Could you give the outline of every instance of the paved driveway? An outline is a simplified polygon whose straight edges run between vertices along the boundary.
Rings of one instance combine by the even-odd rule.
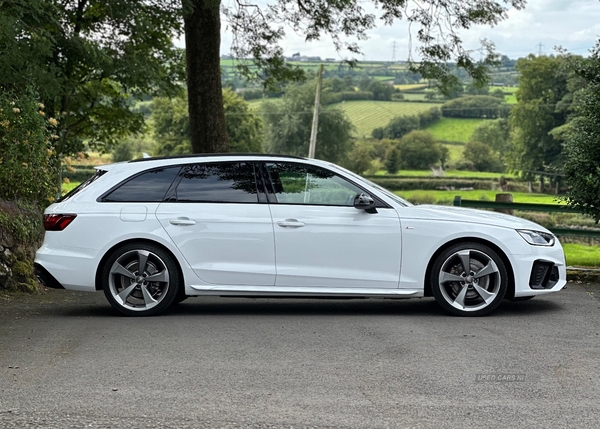
[[[521,303],[506,302],[491,316],[476,319],[448,317],[439,310],[432,299],[399,301],[387,300],[302,300],[195,298],[182,303],[164,316],[152,318],[126,318],[117,316],[101,295],[56,290],[14,301],[0,294],[0,428],[273,428],[334,427],[338,428],[435,427],[451,428],[490,427],[513,428],[600,427],[600,285],[571,284],[563,292]]]

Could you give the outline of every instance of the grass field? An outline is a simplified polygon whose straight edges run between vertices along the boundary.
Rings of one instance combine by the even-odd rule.
[[[444,177],[451,178],[475,178],[494,179],[498,179],[503,176],[506,178],[514,178],[518,176],[506,173],[482,172],[457,170],[446,170]],[[399,170],[396,175],[408,177],[432,177],[432,172],[428,170]],[[381,175],[389,175],[385,170],[381,170],[374,174]],[[462,150],[462,146],[452,145],[447,145],[447,147],[456,147]]]
[[[443,141],[456,142],[468,142],[475,129],[484,119],[471,119],[449,118],[442,118],[425,129],[432,133],[436,139]]]
[[[387,82],[395,80],[393,76],[373,76],[375,80],[382,82]]]
[[[359,137],[370,137],[373,129],[385,126],[394,116],[415,115],[439,105],[435,103],[418,103],[377,101],[361,100],[359,101],[348,101],[331,105],[340,109],[345,112],[349,119],[356,126],[356,135]]]
[[[425,94],[426,93],[402,93],[403,97],[405,101],[426,101]],[[440,105],[442,104],[441,102]]]
[[[570,243],[564,243],[563,248],[565,253],[567,265],[571,266],[590,267],[600,267],[600,247],[596,246],[592,246]]]
[[[394,87],[402,91],[427,89],[428,85],[427,84],[423,84],[419,83],[417,84],[404,84],[394,85]]]
[[[510,95],[505,95],[505,102],[508,104],[517,104],[516,93],[518,89],[518,87],[500,87],[501,90],[506,93],[510,93]]]
[[[492,190],[453,190],[449,191],[443,190],[411,190],[409,191],[399,191],[395,193],[403,198],[415,203],[426,204],[452,205],[455,196],[460,195],[463,199],[489,201],[494,201],[498,191]],[[548,204],[559,204],[554,195],[529,193],[513,192],[513,201],[523,203]]]

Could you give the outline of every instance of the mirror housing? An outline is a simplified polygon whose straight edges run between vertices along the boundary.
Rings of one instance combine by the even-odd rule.
[[[375,202],[371,196],[365,193],[361,193],[356,195],[354,199],[354,207],[359,210],[364,210],[368,213],[372,214],[377,213],[375,206]]]

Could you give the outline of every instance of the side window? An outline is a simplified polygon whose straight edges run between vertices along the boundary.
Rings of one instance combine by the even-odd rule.
[[[181,169],[180,165],[174,167],[170,167],[155,169],[140,174],[126,181],[108,193],[101,197],[101,201],[106,202],[162,202],[167,191]]]
[[[277,162],[279,163],[267,163],[267,169],[278,204],[287,204],[326,205],[339,206],[353,206],[354,197],[363,191],[345,179],[330,171],[323,168],[301,164]]]
[[[179,202],[248,203],[259,203],[255,172],[253,163],[247,162],[227,162],[225,163],[197,164],[184,166],[180,174],[181,180],[176,189],[175,199]]]

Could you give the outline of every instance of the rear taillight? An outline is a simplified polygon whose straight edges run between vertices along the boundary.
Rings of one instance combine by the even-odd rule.
[[[73,214],[45,214],[43,220],[44,229],[47,231],[62,231],[75,219],[77,215]]]

